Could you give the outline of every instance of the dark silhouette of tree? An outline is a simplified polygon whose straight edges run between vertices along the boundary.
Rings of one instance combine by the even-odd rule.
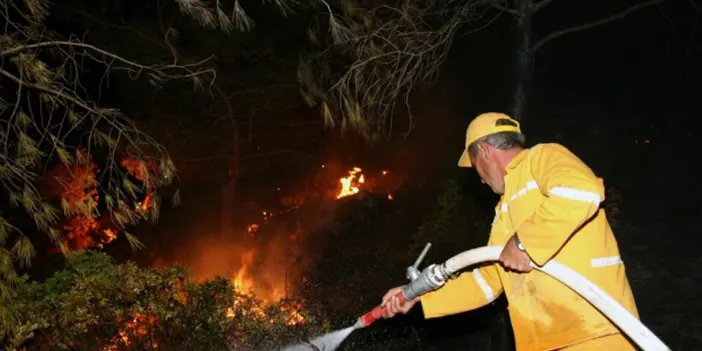
[[[159,92],[187,82],[189,87],[224,94],[214,83],[216,64],[213,56],[180,57],[178,47],[181,39],[173,28],[164,26],[163,18],[151,19],[162,36],[158,46],[166,49],[162,54],[131,57],[89,42],[68,30],[59,31],[52,26],[50,13],[58,6],[44,0],[0,0],[0,14],[4,23],[0,39],[0,113],[3,123],[0,129],[0,191],[10,204],[0,208],[0,290],[7,281],[18,279],[13,262],[28,266],[35,252],[32,236],[34,230],[20,224],[22,215],[29,217],[38,231],[47,233],[52,242],[63,252],[70,251],[61,230],[56,228],[61,218],[61,207],[65,217],[81,217],[87,220],[70,227],[85,231],[93,226],[92,222],[105,207],[110,214],[109,219],[122,229],[146,217],[142,212],[145,193],[151,192],[148,217],[157,218],[159,206],[156,190],[170,184],[176,176],[176,167],[167,149],[143,129],[141,125],[118,109],[104,107],[101,101],[102,89],[115,77],[144,82],[142,87]],[[253,23],[236,1],[226,12],[219,0],[211,4],[190,0],[170,2],[181,19],[193,20],[193,25],[227,34],[251,29]],[[42,197],[40,191],[41,181],[51,177],[49,170],[57,167],[65,174],[58,203]],[[125,234],[134,248],[141,245],[136,237]],[[287,3],[275,2],[284,14],[289,8]],[[75,184],[83,184],[83,194],[75,195]],[[84,185],[82,180],[93,177],[95,182]],[[78,176],[86,172],[93,173],[91,177]],[[226,99],[229,115],[234,112]],[[146,89],[134,93],[146,93]]]

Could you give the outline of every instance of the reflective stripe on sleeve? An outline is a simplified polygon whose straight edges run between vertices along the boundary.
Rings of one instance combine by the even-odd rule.
[[[577,189],[565,187],[554,187],[549,190],[549,195],[557,196],[573,200],[588,202],[598,205],[601,201],[601,198],[598,194]]]
[[[490,302],[494,299],[494,295],[493,291],[482,275],[478,269],[474,269],[472,272],[474,278],[478,284],[482,291],[487,301]]]
[[[606,257],[594,258],[591,260],[591,264],[593,268],[598,268],[610,266],[618,264],[622,264],[623,262],[620,256],[609,256],[611,257]]]

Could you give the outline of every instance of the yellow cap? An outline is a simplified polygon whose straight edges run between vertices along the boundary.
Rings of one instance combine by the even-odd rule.
[[[468,150],[469,146],[475,141],[488,135],[500,132],[512,132],[521,133],[519,122],[513,119],[505,114],[501,113],[489,112],[491,113],[484,113],[476,117],[467,128],[466,135],[465,149],[461,157],[458,162],[458,167],[472,167],[470,156]],[[497,120],[507,120],[517,125],[498,125]]]

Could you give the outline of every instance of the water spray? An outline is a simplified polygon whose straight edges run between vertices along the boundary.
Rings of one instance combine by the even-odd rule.
[[[644,325],[620,304],[595,285],[578,273],[554,260],[552,260],[540,267],[532,263],[533,268],[547,274],[570,288],[589,302],[604,315],[637,345],[644,351],[670,351],[670,349]],[[395,296],[402,302],[408,301],[441,287],[459,272],[467,267],[486,262],[493,262],[498,260],[503,247],[499,246],[486,246],[462,252],[439,265],[433,264],[428,266],[422,271],[417,270],[419,265],[426,255],[432,244],[428,243],[423,250],[413,265],[407,268],[407,278],[411,281]],[[312,347],[308,345],[299,345],[283,349],[289,351],[299,351],[316,349],[328,351],[334,350],[355,330],[367,327],[381,318],[385,310],[385,306],[378,306],[360,317],[354,325],[348,328],[330,333],[311,341]]]

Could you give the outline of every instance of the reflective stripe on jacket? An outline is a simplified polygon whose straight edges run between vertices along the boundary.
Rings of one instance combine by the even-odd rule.
[[[604,200],[604,184],[582,161],[563,146],[556,144],[540,144],[517,155],[507,166],[505,178],[505,192],[497,206],[488,244],[502,246],[517,232],[526,251],[536,264],[543,265],[552,258],[580,273],[610,295],[638,318],[638,313],[615,238],[600,203]],[[589,303],[560,282],[536,270],[524,274],[505,271],[498,262],[463,273],[440,289],[425,295],[421,299],[425,317],[432,318],[458,313],[478,308],[492,301],[504,291],[509,302],[509,312],[518,351],[537,351],[554,350],[601,336],[620,332],[613,324]]]

